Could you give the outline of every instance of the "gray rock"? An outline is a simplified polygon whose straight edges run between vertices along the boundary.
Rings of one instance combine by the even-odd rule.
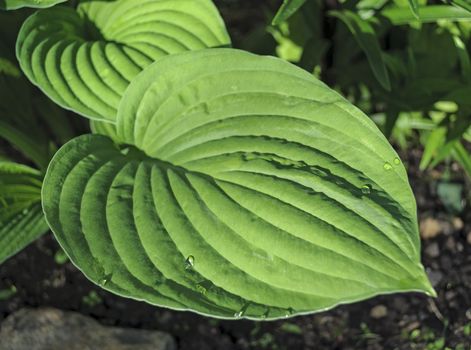
[[[175,350],[176,346],[172,336],[158,331],[151,331],[105,327],[92,319],[76,313],[47,308],[35,310],[23,309],[8,317],[1,325],[0,338],[0,350]]]
[[[438,257],[440,255],[440,251],[439,246],[437,242],[433,242],[435,243],[432,243],[426,247],[425,252],[429,257],[434,258]]]

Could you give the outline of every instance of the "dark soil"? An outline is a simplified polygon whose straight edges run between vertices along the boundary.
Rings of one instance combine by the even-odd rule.
[[[408,164],[411,181],[418,202],[421,219],[432,218],[440,225],[440,234],[423,241],[423,262],[438,293],[436,300],[414,293],[384,296],[351,305],[341,306],[331,311],[309,316],[303,316],[273,322],[233,321],[220,321],[190,313],[177,312],[118,297],[103,290],[88,281],[70,262],[58,263],[60,250],[52,235],[48,234],[17,255],[0,266],[0,300],[3,290],[17,290],[13,295],[0,302],[0,322],[10,314],[24,307],[41,307],[50,306],[65,310],[77,311],[94,318],[106,325],[164,330],[175,337],[181,349],[189,350],[222,349],[298,349],[333,350],[364,349],[369,350],[384,349],[471,350],[471,215],[468,200],[464,210],[459,214],[449,214],[437,195],[437,180],[442,173],[430,172],[422,173],[417,170],[420,153],[413,151],[403,157]],[[273,7],[270,1],[249,1],[219,0],[223,15],[231,30],[231,34],[236,43],[254,28],[254,23],[264,23],[266,17],[262,12]],[[470,186],[464,182],[464,176],[452,165],[451,173],[457,183],[463,185],[464,193],[469,193]],[[272,1],[276,6],[281,1]]]

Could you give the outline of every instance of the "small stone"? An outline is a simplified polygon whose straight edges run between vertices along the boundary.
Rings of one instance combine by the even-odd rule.
[[[471,320],[471,309],[468,309],[465,313],[466,318],[469,320]]]
[[[428,257],[435,258],[439,256],[440,252],[439,246],[437,242],[436,242],[429,244],[425,249],[425,255],[426,253]]]
[[[415,321],[411,323],[405,327],[405,330],[408,332],[410,332],[420,327],[420,322],[416,321]]]
[[[435,237],[441,233],[441,229],[442,229],[439,221],[433,218],[429,217],[420,221],[420,229],[421,237],[424,239],[430,239]]]
[[[440,271],[436,270],[429,270],[428,268],[427,273],[427,274],[433,287],[436,287],[441,281],[443,279],[443,275]]]
[[[456,230],[460,230],[464,227],[464,223],[462,219],[458,217],[454,217],[452,220],[452,224],[454,229]]]
[[[471,245],[471,230],[469,233],[468,231],[467,238],[467,243]]]
[[[379,319],[383,318],[387,316],[388,310],[386,306],[382,305],[378,305],[374,307],[373,307],[370,312],[370,316],[375,319]]]
[[[175,350],[176,346],[172,337],[165,333],[157,331],[151,331],[119,328],[105,327],[92,319],[76,313],[47,308],[35,310],[23,309],[9,316],[2,324],[0,335],[0,350],[17,350],[21,349],[36,350],[85,350]]]
[[[452,237],[454,236],[450,236],[447,240],[445,244],[445,248],[450,251],[453,252],[456,250],[456,243],[454,238]]]

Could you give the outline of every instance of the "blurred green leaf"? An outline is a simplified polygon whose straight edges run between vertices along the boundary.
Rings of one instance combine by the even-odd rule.
[[[469,153],[465,148],[461,142],[458,142],[454,144],[453,151],[453,155],[455,159],[463,168],[469,177],[471,177],[471,157]]]
[[[22,249],[41,235],[48,231],[48,226],[44,218],[41,205],[41,195],[42,177],[39,171],[23,165],[11,162],[0,162],[0,263]]]
[[[418,21],[424,23],[436,22],[436,21],[444,19],[456,21],[471,21],[471,13],[464,9],[453,6],[441,5],[432,5],[424,7],[420,7],[420,14],[418,19],[412,14],[410,10],[398,7],[388,8],[380,12],[383,16],[390,20],[393,25],[403,25]]]
[[[418,18],[419,18],[419,5],[417,0],[409,0],[409,4],[412,12],[415,17]]]
[[[17,292],[17,290],[15,286],[11,286],[10,288],[0,290],[0,301],[4,301],[9,299],[14,296]]]
[[[59,248],[55,254],[54,257],[55,262],[59,265],[62,265],[69,261],[69,259],[67,255],[62,248]]]
[[[375,76],[383,87],[387,90],[391,90],[391,86],[388,72],[382,56],[381,49],[373,27],[368,21],[364,20],[351,11],[346,10],[344,11],[331,11],[330,14],[345,23],[361,48],[365,53],[372,70]]]
[[[463,185],[459,183],[452,182],[446,181],[440,181],[437,186],[437,194],[447,211],[453,214],[459,214],[464,209],[463,200]]]
[[[274,25],[278,25],[281,23],[285,21],[295,13],[306,1],[307,0],[284,0],[284,1],[282,5],[278,11],[273,19],[272,24]]]
[[[470,58],[466,47],[464,43],[460,37],[454,34],[453,38],[458,54],[462,71],[463,77],[467,80],[471,79],[471,67]]]
[[[442,126],[438,127],[432,131],[427,139],[422,157],[420,164],[420,169],[425,170],[430,164],[440,148],[445,144],[446,140],[446,135],[447,131],[446,127]]]
[[[466,10],[471,12],[471,2],[468,0],[450,0],[451,3],[459,7],[466,9]]]

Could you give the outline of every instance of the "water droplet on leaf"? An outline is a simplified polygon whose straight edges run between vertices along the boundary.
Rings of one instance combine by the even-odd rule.
[[[267,319],[270,311],[270,309],[267,309],[265,313],[261,315],[261,319]]]
[[[361,190],[363,194],[367,195],[371,193],[371,186],[369,185],[365,185],[361,187]]]
[[[392,168],[392,165],[390,163],[386,162],[385,164],[384,162],[383,168],[388,171],[389,170],[393,169]]]
[[[394,162],[395,165],[400,165],[401,163],[400,159],[399,158],[395,158],[393,162]]]
[[[99,284],[102,288],[103,287],[108,284],[111,280],[112,276],[112,274],[109,274],[103,277],[99,280]]]
[[[191,256],[188,256],[185,262],[185,269],[188,270],[193,268],[194,266],[195,260],[194,256],[190,255]]]
[[[245,314],[247,310],[250,305],[250,303],[246,303],[241,309],[241,310],[235,313],[234,316],[237,320],[238,319],[245,315]]]

